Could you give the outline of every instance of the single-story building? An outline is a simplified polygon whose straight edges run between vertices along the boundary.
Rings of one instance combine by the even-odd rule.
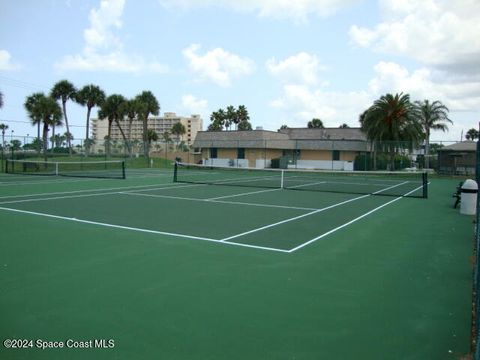
[[[238,131],[206,131],[198,132],[193,145],[197,150],[204,164],[219,166],[229,166],[259,168],[267,168],[272,166],[272,159],[278,159],[282,167],[307,168],[338,170],[353,170],[353,163],[356,156],[361,153],[370,152],[370,146],[364,133],[358,128],[327,128],[321,129],[299,128],[287,128],[277,132],[262,130]]]
[[[463,141],[438,149],[438,174],[463,175],[475,175],[476,161],[476,141]]]

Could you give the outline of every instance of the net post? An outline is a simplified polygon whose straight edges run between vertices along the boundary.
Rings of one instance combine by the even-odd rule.
[[[423,198],[427,199],[428,197],[428,174],[427,172],[423,172],[422,176],[423,186]]]
[[[5,172],[8,173],[9,173],[9,163],[10,165],[9,159],[5,159]]]
[[[284,189],[284,170],[281,170],[281,181],[280,188],[283,189]]]
[[[59,164],[57,161],[55,164],[55,175],[58,176],[59,174]]]
[[[174,166],[174,173],[173,182],[176,183],[177,181],[178,164],[178,163],[179,162],[175,161]]]

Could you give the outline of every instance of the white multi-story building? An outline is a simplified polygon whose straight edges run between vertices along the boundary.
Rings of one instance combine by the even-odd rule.
[[[179,116],[172,112],[165,112],[163,116],[153,116],[148,119],[148,129],[152,129],[159,135],[159,140],[163,139],[162,135],[166,132],[171,133],[172,128],[175,123],[180,122],[185,128],[186,132],[179,140],[184,142],[189,145],[193,143],[198,131],[202,131],[203,125],[203,121],[200,115],[193,115],[190,117]],[[132,140],[142,140],[143,132],[143,125],[142,121],[136,120],[133,121],[130,130],[128,118],[120,121],[120,124],[126,137]],[[103,141],[108,132],[108,121],[95,118],[91,120],[92,126],[92,139],[96,141]],[[111,140],[124,140],[117,124],[113,123],[111,131]],[[170,136],[176,140],[173,135]]]

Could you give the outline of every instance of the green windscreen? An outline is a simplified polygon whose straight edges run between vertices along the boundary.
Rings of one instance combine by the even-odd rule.
[[[74,162],[61,162],[39,161],[13,160],[7,160],[6,165],[6,172],[12,174],[37,175],[67,176],[74,177],[105,178],[114,178],[125,179],[125,166],[124,161],[96,161]]]

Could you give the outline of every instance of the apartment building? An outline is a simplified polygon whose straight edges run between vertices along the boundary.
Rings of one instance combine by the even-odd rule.
[[[180,116],[173,112],[165,112],[163,116],[153,116],[148,119],[148,128],[155,130],[161,140],[163,134],[168,131],[170,134],[172,128],[175,123],[180,122],[185,128],[186,132],[178,141],[183,141],[188,145],[192,144],[195,139],[197,132],[202,131],[203,125],[203,121],[200,115],[192,115],[189,117]],[[143,125],[142,121],[134,120],[130,129],[129,120],[125,119],[120,121],[120,124],[124,132],[126,137],[132,140],[142,140],[143,132]],[[96,141],[103,141],[108,132],[108,121],[96,118],[91,120],[92,128],[92,139]],[[114,123],[111,130],[111,140],[123,140],[120,130],[116,124]]]

